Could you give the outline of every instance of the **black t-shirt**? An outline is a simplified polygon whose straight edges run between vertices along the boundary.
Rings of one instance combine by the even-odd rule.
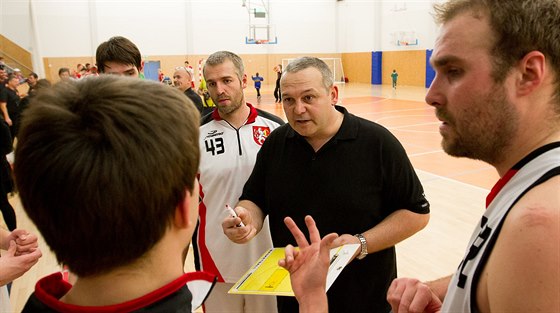
[[[292,217],[301,230],[306,230],[304,219],[305,215],[313,216],[321,233],[355,234],[364,232],[379,223],[396,210],[405,209],[418,213],[429,213],[429,204],[425,198],[421,184],[400,142],[387,130],[379,125],[348,113],[345,108],[337,106],[337,110],[344,112],[344,120],[337,134],[316,153],[303,137],[298,134],[287,124],[273,131],[262,146],[252,173],[244,188],[241,198],[253,201],[268,215],[274,246],[279,247],[296,243],[282,221],[286,215]],[[368,255],[365,259],[353,261],[340,275],[328,292],[330,312],[376,312],[389,311],[390,307],[386,301],[386,292],[391,282],[396,276],[396,259],[394,247]],[[295,308],[293,301],[279,297],[279,307],[283,305],[282,311],[287,312]]]
[[[7,101],[7,88],[4,83],[0,81],[0,103],[6,103]]]
[[[19,105],[21,98],[20,100],[19,94],[15,91],[9,88],[6,88],[6,92],[7,96],[6,100],[7,104],[8,113],[10,117],[13,121],[19,117]]]
[[[202,99],[196,92],[191,89],[193,88],[188,88],[184,93],[195,105],[197,109],[198,109],[200,113],[203,113],[203,108],[204,108],[203,104]]]

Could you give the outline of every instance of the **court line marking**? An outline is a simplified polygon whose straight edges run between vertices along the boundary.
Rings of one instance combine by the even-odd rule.
[[[412,127],[418,126],[433,125],[438,125],[441,123],[439,122],[429,122],[427,123],[422,123],[414,124],[399,126],[392,127],[388,127],[386,128],[394,129],[398,129]]]
[[[409,157],[414,157],[437,153],[444,152],[441,148],[440,150],[437,150],[425,152],[420,153],[408,154]]]
[[[397,129],[396,131],[402,132],[417,133],[434,134],[439,134],[439,132],[433,131],[425,131],[413,130]]]
[[[396,113],[412,111],[424,111],[427,109],[425,108],[415,108],[413,109],[409,109],[391,110],[381,110],[377,112],[366,112],[360,114],[366,115],[379,114]],[[427,114],[424,116],[433,116],[435,119],[435,114]]]
[[[426,180],[422,180],[422,183],[426,183],[433,182],[439,179],[452,182],[457,183],[483,191],[487,192],[487,193],[491,190],[475,185],[471,184],[458,180],[448,177],[439,175],[425,170],[417,169],[414,170],[425,175],[430,175],[435,177],[424,179]]]
[[[423,114],[419,115],[393,115],[385,116],[381,117],[374,122],[379,122],[383,120],[397,119],[401,119],[407,117],[434,117],[432,118],[436,121],[430,123],[438,123],[437,118],[432,114]]]

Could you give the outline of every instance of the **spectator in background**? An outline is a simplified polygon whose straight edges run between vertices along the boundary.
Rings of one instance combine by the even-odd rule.
[[[33,72],[29,74],[27,78],[27,82],[29,89],[28,87],[27,95],[29,95],[35,87],[37,83],[38,77],[39,76],[35,73]]]
[[[275,84],[274,95],[275,99],[275,103],[281,103],[282,97],[281,93],[280,82],[282,75],[282,65],[280,64],[279,64],[272,69],[277,73],[277,78]]]
[[[8,126],[12,126],[12,122],[8,113],[7,106],[7,89],[6,84],[8,75],[4,65],[0,63],[0,108],[2,115],[3,118],[8,125]]]
[[[394,68],[392,74],[391,72],[392,84],[392,88],[395,89],[396,89],[397,85],[397,82],[398,74]]]
[[[91,65],[90,63],[86,63],[85,65],[85,69],[86,71],[84,76],[89,76],[91,73]]]
[[[260,76],[259,75],[258,71],[255,76],[252,76],[252,80],[254,81],[254,88],[256,89],[257,93],[257,99],[260,100],[261,98],[260,90],[261,86],[261,82],[264,81],[264,78]]]
[[[40,79],[36,81],[35,86],[31,91],[29,94],[22,98],[19,106],[20,108],[20,116],[28,107],[30,102],[36,95],[40,90],[51,87],[51,82],[46,79]]]
[[[173,76],[173,85],[178,89],[184,93],[194,103],[196,107],[202,115],[204,112],[204,106],[201,98],[192,88],[192,78],[191,73],[188,68],[182,67],[176,67]]]
[[[20,69],[18,68],[14,68],[13,73],[18,78],[19,84],[23,84],[25,81],[26,80],[23,75]]]
[[[212,99],[209,92],[208,91],[206,81],[203,76],[201,77],[199,85],[197,92],[202,98],[204,103],[205,110],[208,113],[213,111],[215,107],[215,104]]]
[[[58,74],[59,77],[61,81],[68,81],[72,79],[71,76],[69,68],[63,67],[59,69]]]
[[[6,157],[13,149],[13,140],[12,140],[10,128],[4,120],[0,120],[0,125],[0,201],[0,210],[7,228],[11,231],[15,230],[17,227],[17,218],[14,209],[8,199],[8,194],[14,191],[14,186],[11,167]],[[7,250],[4,244],[1,248]],[[4,259],[0,256],[0,262]]]
[[[92,66],[90,70],[90,75],[93,76],[99,76],[98,69],[96,66]]]
[[[19,129],[20,107],[20,102],[21,100],[18,89],[19,83],[19,79],[14,73],[10,73],[8,77],[6,85],[6,90],[7,94],[6,101],[7,111],[12,123],[10,127],[11,136],[13,141],[17,135]]]
[[[186,69],[190,72],[192,79],[191,83],[191,87],[194,89],[195,88],[194,75],[194,70],[192,66],[190,64],[188,60],[185,60],[184,65]]]
[[[76,68],[75,77],[76,79],[80,79],[86,76],[87,76],[87,69],[85,65],[79,64],[78,64]]]

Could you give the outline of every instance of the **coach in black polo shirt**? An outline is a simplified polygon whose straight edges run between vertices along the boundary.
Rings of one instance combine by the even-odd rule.
[[[386,292],[396,275],[396,258],[394,245],[424,228],[429,219],[429,205],[423,194],[423,189],[402,146],[394,136],[380,125],[352,115],[345,108],[335,105],[338,100],[338,88],[333,84],[332,73],[324,62],[316,58],[304,57],[293,61],[287,66],[281,80],[283,105],[289,123],[274,131],[261,148],[253,171],[244,188],[240,203],[234,208],[246,227],[235,227],[240,221],[236,218],[226,218],[222,225],[227,236],[233,241],[239,243],[247,242],[260,231],[264,217],[268,214],[274,246],[279,247],[295,243],[292,236],[282,223],[285,216],[293,217],[300,229],[304,229],[304,215],[312,215],[323,234],[335,232],[341,235],[336,241],[336,245],[358,243],[363,247],[327,292],[330,312],[388,312],[390,307],[386,300]],[[278,297],[279,312],[297,312],[298,305],[294,297]]]

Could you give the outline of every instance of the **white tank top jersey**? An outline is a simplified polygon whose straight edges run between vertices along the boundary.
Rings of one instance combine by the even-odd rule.
[[[480,275],[498,237],[502,224],[511,208],[519,198],[536,185],[542,183],[541,178],[545,176],[552,176],[559,175],[560,169],[560,148],[556,142],[556,147],[549,149],[534,158],[517,170],[512,169],[501,179],[493,189],[493,193],[498,189],[494,199],[488,199],[490,202],[478,226],[475,230],[469,242],[468,249],[450,283],[443,305],[442,312],[478,312],[476,305],[476,288]],[[500,190],[499,185],[506,183]]]
[[[234,208],[238,201],[244,185],[251,173],[255,163],[257,154],[268,135],[283,123],[281,119],[273,115],[256,109],[249,104],[251,112],[246,123],[237,130],[227,122],[219,117],[216,110],[212,113],[212,119],[204,119],[200,128],[200,145],[201,161],[199,169],[200,196],[199,213],[199,226],[197,234],[197,250],[202,270],[218,275],[218,282],[235,283],[266,250],[272,247],[272,242],[267,218],[260,233],[247,244],[237,244],[232,242],[224,235],[221,224],[228,215],[225,209],[226,204]]]

